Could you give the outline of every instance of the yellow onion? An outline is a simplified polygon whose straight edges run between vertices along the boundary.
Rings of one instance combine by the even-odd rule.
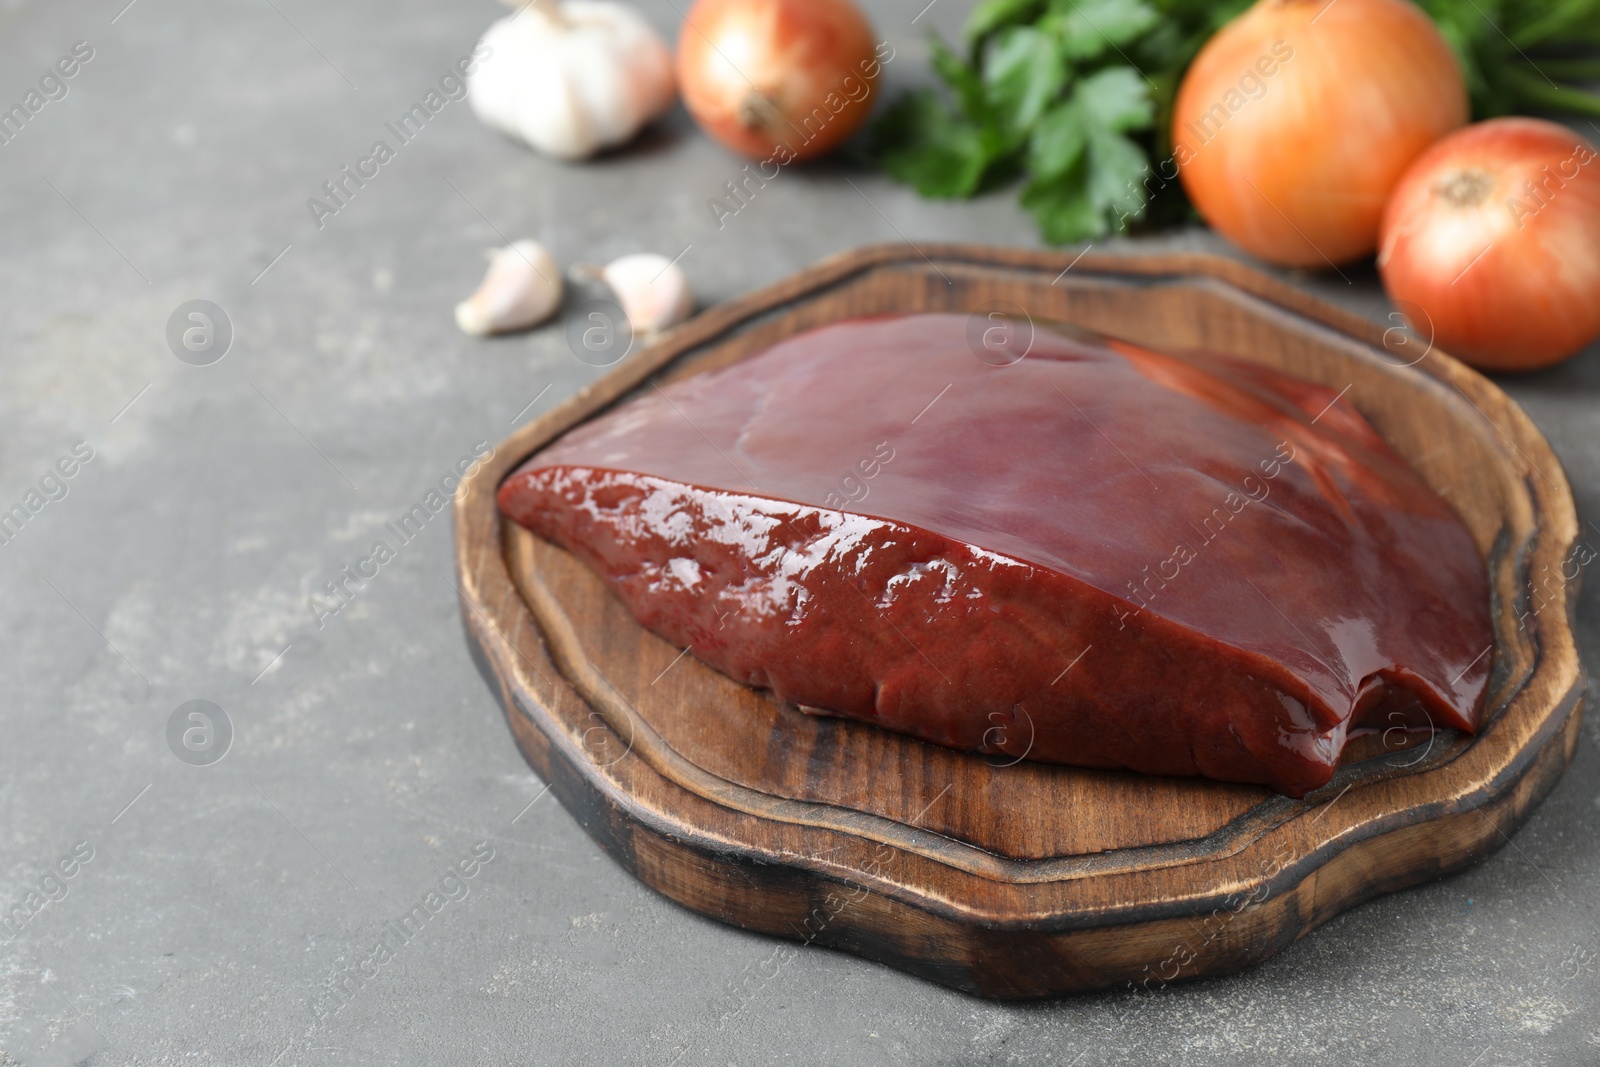
[[[1476,124],[1445,138],[1418,159],[1398,184],[1383,221],[1379,266],[1386,290],[1413,320],[1412,327],[1449,353],[1488,370],[1527,370],[1557,362],[1600,337],[1600,155],[1595,146],[1564,126],[1541,120],[1509,117]]]
[[[698,0],[687,14],[678,40],[677,71],[686,108],[701,127],[731,149],[757,160],[773,160],[777,165],[819,157],[842,143],[868,117],[880,65],[870,25],[853,0]]]
[[[1439,138],[1467,122],[1468,94],[1458,61],[1432,21],[1407,0],[1260,0],[1206,43],[1186,74],[1175,100],[1173,123],[1174,158],[1189,197],[1208,224],[1260,259],[1288,266],[1332,266],[1365,256],[1376,248],[1380,221],[1390,192],[1413,160]]]

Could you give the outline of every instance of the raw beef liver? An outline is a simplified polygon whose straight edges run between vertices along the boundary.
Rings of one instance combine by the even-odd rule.
[[[1335,391],[1215,357],[1169,355],[1041,330],[1020,362],[997,367],[974,356],[965,315],[920,315],[847,321],[799,335],[732,367],[654,389],[569,433],[527,461],[499,490],[503,513],[595,567],[642,624],[724,673],[800,705],[866,721],[945,745],[1055,762],[1258,783],[1298,796],[1329,781],[1350,732],[1364,726],[1476,729],[1492,656],[1486,569],[1460,520]]]

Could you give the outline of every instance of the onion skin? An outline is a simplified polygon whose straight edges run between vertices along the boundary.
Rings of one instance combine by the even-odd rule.
[[[851,0],[698,0],[687,14],[678,42],[677,71],[685,106],[700,126],[729,148],[755,160],[775,159],[780,164],[819,157],[837,147],[861,125],[870,111],[879,67],[870,24]]]
[[[1394,302],[1424,312],[1428,321],[1411,324],[1445,351],[1485,370],[1531,370],[1558,362],[1600,337],[1600,156],[1595,146],[1564,126],[1541,120],[1507,117],[1477,124],[1446,137],[1417,160],[1398,185],[1384,218],[1379,266],[1384,285]]]
[[[1388,196],[1410,163],[1432,143],[1468,121],[1468,94],[1458,60],[1429,17],[1405,0],[1260,0],[1207,42],[1185,76],[1175,102],[1173,120],[1174,159],[1189,198],[1210,225],[1254,256],[1283,266],[1328,267],[1364,257],[1376,249],[1380,222]]]

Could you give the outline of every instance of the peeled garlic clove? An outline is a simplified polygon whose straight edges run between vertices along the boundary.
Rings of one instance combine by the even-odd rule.
[[[600,275],[616,295],[636,335],[651,335],[686,319],[694,311],[694,298],[686,274],[676,263],[659,254],[641,253],[622,257],[608,264]]]
[[[489,269],[478,289],[455,309],[456,324],[465,333],[477,336],[509,332],[529,328],[549,318],[561,304],[563,290],[562,274],[550,253],[536,241],[520,240],[505,248],[491,251]]]

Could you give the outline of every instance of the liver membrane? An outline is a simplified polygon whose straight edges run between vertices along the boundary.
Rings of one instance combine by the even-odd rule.
[[[1493,644],[1485,567],[1460,520],[1335,391],[1215,356],[1172,355],[1035,328],[1024,358],[989,362],[968,316],[914,315],[845,321],[794,337],[736,365],[645,393],[569,433],[527,461],[500,488],[502,512],[594,566],[642,624],[726,674],[807,708],[861,719],[945,745],[1055,762],[1261,783],[1298,796],[1328,781],[1351,731],[1374,728],[1477,728]]]

